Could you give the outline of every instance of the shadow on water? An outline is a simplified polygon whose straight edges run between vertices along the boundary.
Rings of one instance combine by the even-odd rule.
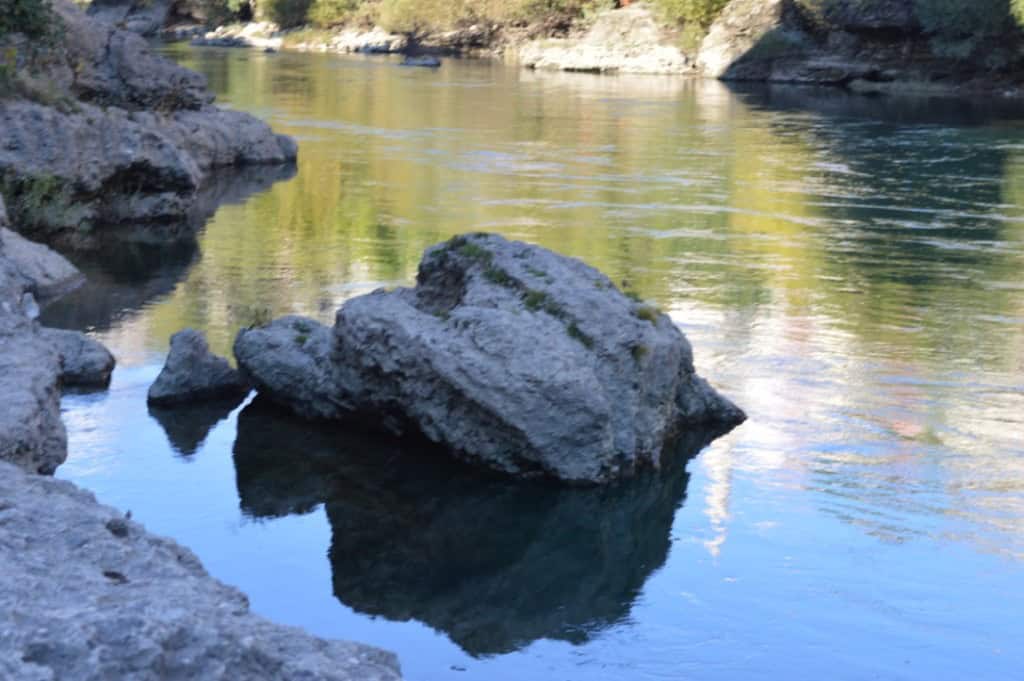
[[[689,477],[685,465],[715,434],[695,434],[677,445],[663,470],[600,488],[568,488],[507,480],[461,466],[428,446],[296,421],[257,399],[240,413],[234,459],[242,510],[253,517],[272,517],[313,511],[323,502],[333,532],[330,550],[334,594],[341,602],[359,612],[400,621],[415,619],[445,633],[470,655],[485,656],[518,650],[540,638],[561,639],[578,645],[627,617],[646,579],[667,561],[673,517],[685,498]]]
[[[904,124],[932,124],[947,126],[952,122],[962,126],[981,126],[1003,121],[1017,125],[1024,116],[1024,103],[1016,98],[985,97],[971,98],[910,93],[905,95],[892,94],[876,95],[855,92],[841,88],[827,88],[794,84],[770,84],[743,82],[727,82],[723,85],[744,104],[755,109],[794,113],[808,112],[826,116]]]
[[[59,328],[108,330],[127,314],[141,308],[150,301],[168,294],[181,282],[200,258],[197,235],[221,206],[243,203],[253,195],[266,190],[275,183],[292,178],[296,172],[294,165],[255,166],[217,171],[207,177],[189,217],[180,223],[168,225],[149,225],[101,230],[89,250],[65,254],[86,276],[86,285],[46,307],[41,316],[42,324]]]
[[[173,450],[185,458],[191,457],[201,448],[211,430],[220,422],[227,418],[231,413],[243,401],[244,395],[230,399],[213,401],[191,405],[178,405],[170,408],[148,405],[148,414],[161,425]]]

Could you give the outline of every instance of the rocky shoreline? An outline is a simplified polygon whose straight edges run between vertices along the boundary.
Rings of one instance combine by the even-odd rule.
[[[73,484],[48,478],[67,457],[67,437],[60,410],[61,390],[71,386],[105,389],[116,361],[104,346],[80,332],[46,328],[37,321],[41,308],[79,288],[85,278],[67,259],[24,233],[69,246],[96,247],[120,228],[169,247],[196,231],[216,206],[294,172],[296,144],[247,114],[216,108],[201,77],[153,54],[141,37],[92,20],[63,0],[53,5],[64,32],[59,42],[38,42],[17,34],[0,36],[3,53],[18,58],[10,90],[0,100],[0,388],[5,400],[0,425],[0,677],[27,681],[178,678],[331,681],[399,681],[400,669],[394,654],[356,643],[324,640],[251,614],[246,596],[209,576],[193,553],[168,539],[157,537]],[[215,169],[265,165],[268,172],[228,182]]]
[[[13,34],[0,39],[0,47],[13,51],[17,60],[13,82],[16,96],[0,99],[0,192],[5,196],[9,213],[19,229],[45,241],[79,248],[88,246],[103,231],[122,225],[161,225],[171,232],[189,219],[201,201],[201,190],[215,169],[251,165],[294,165],[298,148],[292,139],[274,133],[267,124],[248,114],[215,106],[203,77],[154,54],[142,37],[88,17],[66,0],[53,3],[56,19],[62,24],[63,38],[55,45],[32,46],[30,39]]]
[[[537,35],[538,29],[472,26],[458,30],[429,34],[412,41],[409,36],[374,28],[294,29],[282,31],[270,23],[233,24],[188,34],[195,45],[366,54],[427,54],[500,59],[532,69],[601,73],[678,75],[715,78],[728,81],[804,84],[843,87],[855,92],[935,94],[992,94],[1011,97],[1024,93],[1020,67],[1024,35],[1018,28],[1008,26],[996,35],[944,36],[925,26],[916,13],[912,0],[881,0],[872,3],[837,0],[818,12],[805,0],[731,0],[699,39],[681,40],[678,29],[666,25],[642,2],[603,12],[571,29],[567,35]]]
[[[139,680],[175,678],[337,681],[398,681],[401,672],[394,654],[356,643],[320,639],[294,628],[277,625],[251,613],[246,596],[210,577],[193,554],[171,540],[155,536],[71,483],[48,478],[67,457],[67,439],[60,413],[60,390],[71,385],[106,386],[115,360],[101,344],[78,332],[44,328],[36,320],[40,305],[81,283],[81,274],[60,255],[9,230],[4,203],[0,197],[0,391],[6,398],[0,417],[0,629],[0,677],[29,680],[134,678]]]

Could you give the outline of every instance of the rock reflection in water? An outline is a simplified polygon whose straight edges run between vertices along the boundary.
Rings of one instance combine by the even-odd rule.
[[[205,178],[193,211],[188,219],[178,224],[143,225],[98,231],[86,250],[67,254],[86,277],[86,284],[45,309],[41,318],[45,325],[60,328],[85,329],[102,331],[111,328],[128,313],[140,309],[150,301],[168,294],[183,280],[200,257],[197,234],[221,206],[242,203],[252,195],[267,189],[276,182],[290,179],[296,172],[295,166],[256,166],[216,171]]]
[[[191,405],[179,405],[172,407],[148,406],[148,414],[159,423],[165,432],[173,450],[184,457],[188,457],[196,453],[205,441],[211,430],[220,422],[229,416],[232,411],[243,401],[244,395],[236,398],[217,400]]]
[[[293,420],[258,399],[240,414],[234,452],[238,489],[244,513],[264,518],[311,511],[324,501],[333,533],[329,554],[336,598],[357,611],[394,620],[416,619],[442,631],[471,655],[482,656],[515,651],[542,637],[581,643],[626,617],[647,578],[667,560],[673,516],[685,498],[688,461],[713,435],[695,435],[677,445],[664,469],[616,485],[593,488],[564,488],[505,480],[461,467],[427,446]]]

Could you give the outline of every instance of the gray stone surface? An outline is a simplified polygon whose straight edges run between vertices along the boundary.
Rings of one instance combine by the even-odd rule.
[[[170,341],[170,350],[165,365],[155,381],[149,388],[147,400],[151,404],[164,406],[243,396],[248,392],[249,386],[237,370],[232,367],[227,360],[211,353],[204,336],[199,332],[192,329],[185,329],[173,335]]]
[[[247,378],[257,386],[260,392],[279,404],[285,404],[297,414],[306,418],[327,420],[343,418],[354,406],[337,386],[332,359],[333,337],[330,329],[311,319],[298,316],[285,316],[265,326],[240,331],[234,346],[234,352],[239,368]]]
[[[396,681],[401,677],[395,655],[356,643],[317,639],[299,629],[276,625],[251,613],[244,594],[211,578],[193,554],[173,541],[155,536],[114,509],[98,504],[92,495],[64,481],[29,475],[6,463],[0,465],[0,678],[24,681],[75,681],[200,679],[207,681]]]
[[[104,387],[108,385],[116,362],[109,350],[101,343],[78,331],[47,328],[42,328],[40,332],[43,339],[52,344],[60,359],[62,385],[66,387],[76,386],[83,387]]]
[[[165,27],[177,0],[92,0],[87,9],[88,14],[100,21],[115,25],[125,30],[145,36],[154,35]]]
[[[0,249],[19,273],[29,284],[28,289],[37,300],[44,302],[58,297],[69,292],[83,283],[84,277],[67,259],[45,246],[26,239],[15,232],[3,226],[5,220],[0,216]],[[1,196],[0,198],[0,211],[4,210]]]
[[[47,97],[17,97],[0,101],[0,187],[6,195],[9,211],[21,231],[55,231],[77,235],[99,226],[185,220],[194,208],[198,189],[216,167],[293,163],[298,153],[293,139],[275,134],[267,124],[245,113],[214,107],[203,77],[154,53],[142,37],[89,17],[65,0],[58,0],[55,5],[66,27],[63,40],[36,63],[26,64],[17,71],[27,90],[47,91]]]
[[[17,302],[6,296],[18,286],[11,287],[2,253],[0,253],[0,366],[0,393],[3,397],[3,407],[0,411],[0,461],[8,461],[32,473],[52,474],[67,457],[66,431],[60,417],[60,359],[50,344],[41,336],[39,325],[22,313]]]
[[[996,5],[985,11],[993,12],[989,26],[966,26],[959,37],[953,27],[942,34],[927,30],[921,20],[926,5],[910,0],[731,0],[716,18],[701,45],[696,61],[703,74],[726,80],[838,85],[861,91],[934,93],[953,90],[1010,91],[1019,83],[1022,35],[1004,6],[1005,20],[1000,22]]]
[[[660,464],[663,448],[683,431],[740,423],[745,414],[695,374],[690,344],[668,317],[651,306],[622,294],[607,277],[580,261],[494,235],[466,235],[429,249],[423,256],[415,289],[382,290],[350,300],[339,310],[330,341],[320,325],[297,330],[294,318],[240,333],[234,348],[238,362],[263,394],[305,417],[340,418],[358,416],[392,432],[418,431],[462,458],[516,476],[549,476],[572,482],[603,482]]]
[[[51,474],[67,456],[66,434],[60,415],[60,388],[62,384],[88,383],[94,385],[105,385],[114,360],[103,346],[80,333],[42,328],[35,320],[39,310],[33,293],[66,289],[65,282],[79,282],[81,275],[70,263],[44,246],[30,242],[0,226],[0,374],[0,393],[5,403],[0,412],[0,460],[9,461],[30,472]],[[4,223],[3,202],[0,198],[0,223]]]
[[[60,417],[60,358],[53,345],[43,337],[41,327],[33,320],[39,311],[31,291],[78,274],[68,262],[43,247],[19,238],[9,239],[11,233],[3,227],[7,220],[0,197],[0,393],[3,397],[3,407],[0,411],[0,460],[10,462],[34,473],[51,474],[66,457],[66,433]]]
[[[524,66],[535,69],[611,73],[656,74],[678,74],[694,72],[694,63],[673,42],[646,6],[638,4],[602,13],[587,32],[580,36],[563,39],[532,40],[518,49],[518,60]]]

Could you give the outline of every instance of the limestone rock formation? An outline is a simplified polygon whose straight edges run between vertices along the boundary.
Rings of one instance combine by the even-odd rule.
[[[400,674],[394,654],[356,643],[318,639],[296,628],[275,625],[251,613],[244,594],[211,578],[193,554],[175,542],[152,535],[114,509],[98,504],[92,495],[67,482],[25,474],[9,464],[0,464],[0,571],[0,678],[27,681],[98,681],[102,679],[133,679],[140,681],[179,679],[274,681],[398,681]]]
[[[954,8],[928,8],[928,4],[911,0],[731,0],[716,18],[701,45],[696,61],[703,74],[727,80],[839,85],[856,90],[927,92],[1014,87],[1019,81],[1022,35],[1010,13],[1008,4],[991,3],[974,14],[976,24],[953,24]],[[961,2],[960,18],[971,18],[970,3]],[[921,18],[931,15],[931,22]]]
[[[238,363],[263,394],[305,417],[340,419],[358,416],[394,433],[417,432],[450,449],[457,457],[515,476],[551,476],[571,482],[605,482],[646,467],[658,467],[664,447],[683,431],[738,424],[744,413],[695,374],[690,344],[669,318],[655,308],[621,293],[605,275],[577,260],[494,235],[460,236],[425,252],[414,289],[382,290],[349,301],[339,310],[333,332],[309,320],[286,318],[264,327],[241,332],[234,346]]]
[[[526,68],[603,73],[663,74],[694,73],[694,63],[668,37],[647,7],[639,4],[602,13],[583,36],[561,39],[534,40],[519,48],[518,59]]]
[[[140,36],[87,16],[67,0],[53,3],[65,29],[60,43],[41,51],[26,49],[16,34],[0,41],[28,55],[15,74],[20,95],[0,102],[0,191],[6,196],[9,210],[22,232],[64,232],[75,236],[99,225],[147,222],[169,223],[187,218],[197,199],[198,190],[213,169],[230,165],[293,163],[298,152],[294,140],[275,134],[265,123],[245,113],[215,108],[204,78],[154,53]]]
[[[196,330],[186,329],[173,335],[170,342],[170,350],[165,365],[155,381],[149,388],[147,399],[150,404],[165,406],[177,404],[185,404],[234,397],[240,400],[250,388],[238,371],[230,366],[227,360],[210,352],[204,336]]]

